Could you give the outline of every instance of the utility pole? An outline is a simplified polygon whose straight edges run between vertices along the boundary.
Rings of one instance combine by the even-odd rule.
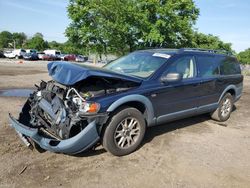
[[[16,47],[16,43],[14,39],[13,38],[13,43],[14,45],[13,46],[15,51]]]

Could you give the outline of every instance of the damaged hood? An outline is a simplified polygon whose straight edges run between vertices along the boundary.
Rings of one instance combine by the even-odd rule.
[[[89,77],[103,77],[108,78],[119,79],[139,83],[143,80],[142,79],[135,77],[117,73],[110,71],[106,69],[89,66],[76,64],[62,61],[63,62],[52,62],[47,65],[49,74],[53,79],[54,80],[59,83],[65,85],[72,85]]]

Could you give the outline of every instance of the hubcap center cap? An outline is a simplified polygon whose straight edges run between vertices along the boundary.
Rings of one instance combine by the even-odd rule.
[[[130,130],[124,130],[124,135],[125,137],[130,136]]]

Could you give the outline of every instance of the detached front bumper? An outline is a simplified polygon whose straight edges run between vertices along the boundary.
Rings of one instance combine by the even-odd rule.
[[[58,140],[51,138],[46,138],[40,135],[38,129],[29,127],[22,124],[17,120],[9,114],[9,119],[11,126],[18,132],[16,133],[20,133],[25,136],[28,137],[38,144],[40,147],[44,149],[52,152],[70,154],[76,154],[86,150],[95,144],[96,144],[99,139],[99,136],[96,128],[96,124],[95,120],[88,124],[87,127],[78,134],[75,136],[71,138],[63,140]]]

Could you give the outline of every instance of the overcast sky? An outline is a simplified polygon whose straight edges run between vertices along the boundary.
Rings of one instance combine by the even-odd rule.
[[[64,42],[68,39],[64,36],[64,32],[70,21],[67,16],[67,12],[66,8],[69,0],[0,0],[0,31],[7,30],[13,32],[23,32],[30,36],[37,32],[41,32],[46,40],[50,41],[55,40],[59,42]],[[233,49],[238,52],[250,47],[250,4],[249,0],[195,0],[196,5],[200,8],[200,15],[195,28],[199,31],[208,34],[212,34],[220,37],[224,41],[233,43]]]

